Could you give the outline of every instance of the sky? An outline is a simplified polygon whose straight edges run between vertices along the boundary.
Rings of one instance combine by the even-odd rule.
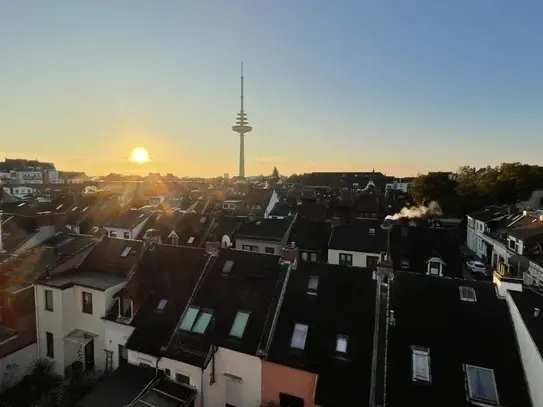
[[[539,0],[373,0],[159,0],[15,0],[3,0],[0,15],[0,158],[27,158],[54,162],[59,170],[84,170],[87,174],[169,172],[182,176],[238,175],[239,136],[231,130],[239,110],[240,60],[245,62],[245,109],[253,131],[245,137],[246,171],[247,175],[270,174],[275,165],[282,174],[322,171],[379,171],[400,177],[438,170],[455,170],[461,165],[483,166],[515,161],[541,165],[543,133],[543,3]],[[127,160],[131,150],[138,145],[147,148],[151,161],[140,166]]]

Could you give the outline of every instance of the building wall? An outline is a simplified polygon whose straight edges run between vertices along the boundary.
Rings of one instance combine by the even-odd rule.
[[[521,316],[519,311],[509,293],[507,293],[506,298],[513,322],[520,351],[521,358],[533,406],[543,406],[543,386],[541,386],[541,379],[543,376],[543,359],[536,346]]]
[[[64,314],[62,310],[64,297],[62,290],[38,285],[34,286],[35,291],[37,327],[37,335],[39,354],[39,359],[50,359],[53,363],[53,371],[59,374],[64,374],[64,327]],[[46,332],[53,333],[53,338],[54,358],[47,357]],[[45,289],[50,289],[53,294],[53,311],[49,311],[45,309]]]
[[[134,330],[134,327],[129,326],[115,322],[107,320],[103,320],[104,326],[104,336],[105,350],[112,351],[112,369],[114,370],[118,368],[119,364],[119,345],[125,346],[127,341]]]
[[[270,401],[280,403],[280,393],[285,393],[292,396],[298,397],[304,400],[304,407],[311,407],[315,406],[314,401],[314,397],[317,379],[316,375],[312,373],[262,360],[262,394],[261,398],[264,403]]]
[[[377,257],[380,255],[376,253],[371,253],[357,252],[344,250],[328,249],[328,264],[334,264],[339,265],[339,257],[340,253],[348,254],[352,254],[352,265],[358,267],[367,267],[367,257]]]
[[[0,359],[0,391],[2,390],[2,386],[11,387],[18,383],[30,371],[38,357],[37,346],[35,343],[18,350]]]
[[[159,361],[159,369],[164,371],[169,368],[170,372],[170,378],[174,380],[177,372],[190,378],[190,385],[196,388],[198,393],[194,405],[196,406],[200,406],[202,389],[202,370],[198,367],[167,358],[161,358]],[[203,374],[203,380],[209,387],[209,374]]]
[[[283,244],[276,242],[267,242],[258,240],[248,239],[236,239],[235,248],[241,251],[244,245],[257,246],[259,253],[266,253],[265,248],[273,248],[275,254],[279,254],[281,249],[283,248]]]
[[[134,228],[132,229],[128,229],[108,227],[104,227],[108,232],[108,236],[110,236],[112,232],[117,233],[115,237],[125,239],[124,234],[126,231],[129,235],[128,239],[136,239],[136,238],[140,233],[149,219],[149,217],[147,217],[139,224]]]

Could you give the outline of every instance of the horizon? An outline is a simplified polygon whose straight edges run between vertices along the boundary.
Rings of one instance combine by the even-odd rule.
[[[55,163],[61,171],[80,171],[93,175],[113,173],[143,175],[154,172],[175,174],[180,177],[237,176],[239,139],[232,129],[240,108],[240,61],[245,61],[245,109],[252,132],[245,137],[246,174],[270,174],[275,165],[282,175],[312,172],[366,172],[372,169],[402,178],[432,171],[455,171],[464,164],[480,168],[505,162],[541,163],[536,146],[541,135],[543,102],[543,55],[537,53],[538,39],[543,37],[543,4],[528,1],[514,4],[501,0],[439,2],[423,1],[391,7],[379,2],[346,1],[341,8],[331,3],[302,0],[295,2],[211,2],[165,1],[158,5],[139,0],[72,4],[61,2],[58,8],[37,0],[6,4],[0,17],[0,48],[5,60],[0,78],[0,133],[3,139],[0,157],[19,157]],[[131,149],[142,145],[149,153],[150,161],[140,164],[129,160]]]

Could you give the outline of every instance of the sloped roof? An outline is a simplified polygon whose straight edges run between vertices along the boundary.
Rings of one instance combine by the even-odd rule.
[[[141,210],[133,209],[128,209],[117,216],[107,221],[104,225],[105,227],[125,229],[132,229],[134,228],[144,221],[150,216],[150,212]]]
[[[284,237],[288,230],[293,219],[290,217],[282,219],[268,218],[257,218],[254,222],[248,221],[240,226],[234,237],[244,239],[257,239],[269,241],[275,241],[280,242]]]
[[[329,244],[330,249],[360,252],[380,253],[386,250],[387,238],[385,231],[381,227],[381,222],[376,219],[357,219],[348,223],[335,226],[332,231]]]
[[[311,222],[298,219],[293,226],[288,240],[295,243],[301,250],[322,250],[327,249],[332,229],[331,224],[326,222]]]

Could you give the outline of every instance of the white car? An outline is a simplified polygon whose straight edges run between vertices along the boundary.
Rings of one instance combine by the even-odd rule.
[[[486,275],[486,266],[482,263],[478,261],[471,260],[467,262],[466,261],[466,265],[471,272]]]

